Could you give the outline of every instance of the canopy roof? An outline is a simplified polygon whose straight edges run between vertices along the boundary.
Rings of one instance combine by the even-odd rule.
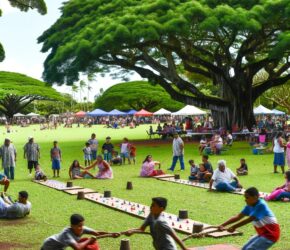
[[[27,116],[32,116],[30,117],[36,116],[40,116],[40,115],[32,112],[26,115]]]
[[[272,110],[273,114],[278,115],[285,115],[285,112],[274,109]]]
[[[126,113],[129,115],[134,115],[137,111],[133,109],[130,110]]]
[[[21,113],[17,113],[12,116],[17,117],[22,117],[27,116]]]
[[[264,105],[259,105],[258,107],[254,108],[254,109],[253,111],[255,115],[268,114],[273,114],[273,112],[269,109],[263,106]]]
[[[78,111],[80,112],[75,113],[75,116],[81,118],[81,117],[85,117],[87,113],[83,111]]]
[[[194,106],[190,105],[186,105],[185,107],[176,112],[172,113],[172,115],[184,115],[182,116],[191,115],[205,115],[206,113],[206,112]]]
[[[151,116],[154,114],[150,112],[145,110],[146,109],[141,109],[141,110],[135,113],[134,115],[137,116]]]
[[[118,109],[114,109],[109,112],[108,113],[109,116],[117,116],[126,115],[127,113],[120,111]]]
[[[96,109],[92,111],[87,113],[87,116],[107,116],[108,114],[109,113],[100,109]]]
[[[162,108],[157,111],[152,114],[154,115],[171,115],[171,112],[163,108]]]

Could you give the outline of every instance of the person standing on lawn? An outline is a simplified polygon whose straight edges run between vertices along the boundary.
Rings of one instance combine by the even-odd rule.
[[[10,139],[6,138],[4,141],[4,145],[1,146],[0,151],[0,156],[2,159],[2,166],[4,170],[4,174],[6,175],[8,179],[13,180],[14,180],[15,166],[16,166],[15,161],[16,163],[16,158],[17,154],[16,149],[13,144],[12,145]]]
[[[40,159],[40,148],[38,144],[34,142],[34,138],[33,137],[29,137],[27,142],[24,147],[24,160],[25,158],[27,159],[29,174],[30,177],[31,175],[33,166],[35,168],[36,168],[38,164],[38,160]]]
[[[90,144],[91,152],[91,157],[92,159],[91,158],[92,161],[96,160],[97,156],[98,144],[98,140],[96,139],[96,135],[94,132],[91,136],[91,139],[88,140],[89,146]]]
[[[281,166],[282,173],[284,174],[285,170],[284,169],[285,164],[284,147],[287,145],[284,145],[282,135],[284,134],[280,131],[273,140],[273,144],[274,160],[273,164],[274,166],[274,173],[278,173],[277,168],[277,166]]]
[[[176,164],[178,159],[179,159],[180,165],[180,170],[183,171],[184,171],[185,167],[184,162],[184,144],[183,140],[182,140],[177,132],[175,132],[173,133],[173,137],[174,137],[172,146],[173,150],[173,157],[171,167],[167,170],[174,171]]]

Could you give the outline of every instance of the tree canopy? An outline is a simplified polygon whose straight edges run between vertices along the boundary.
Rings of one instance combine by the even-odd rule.
[[[259,96],[272,87],[282,85],[290,79],[289,69],[290,35],[290,0],[198,0],[176,0],[172,1],[162,0],[121,0],[105,0],[93,1],[72,0],[63,4],[61,17],[47,30],[39,37],[38,42],[43,43],[42,52],[49,52],[45,62],[44,79],[51,83],[71,83],[78,80],[79,72],[87,74],[110,71],[118,69],[125,73],[134,71],[151,82],[159,84],[176,100],[212,110],[213,116],[220,125],[229,125],[234,124],[252,126],[254,122],[253,109],[253,103]],[[201,77],[220,89],[217,97],[203,93],[199,88]],[[263,82],[253,83],[254,76],[264,69],[269,75]],[[196,77],[191,80],[187,77],[188,72]]]
[[[8,0],[13,8],[14,7],[26,12],[30,9],[36,9],[39,13],[43,15],[47,13],[47,8],[45,3],[44,0]],[[5,58],[5,52],[1,43],[0,44],[0,62],[2,62]],[[2,14],[2,12],[0,8],[0,17]]]
[[[125,110],[133,109],[138,110],[143,108],[150,111],[156,111],[161,108],[167,109],[171,111],[176,111],[180,109],[185,105],[181,103],[173,100],[172,100],[169,94],[161,87],[157,85],[155,86],[145,81],[136,81],[132,82],[127,82],[118,84],[111,87],[104,92],[101,96],[97,98],[95,103],[95,107],[110,111],[114,109]]]
[[[27,76],[22,74],[10,72],[0,72],[0,112],[4,114],[7,117],[12,118],[14,114],[19,112],[32,102],[36,100],[44,100],[63,101],[63,96],[50,86],[43,82]]]

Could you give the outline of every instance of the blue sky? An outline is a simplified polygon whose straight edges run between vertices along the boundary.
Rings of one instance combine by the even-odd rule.
[[[60,13],[59,9],[62,4],[63,0],[45,0],[48,8],[48,13],[43,16],[34,10],[27,12],[22,12],[15,8],[12,8],[7,0],[0,0],[0,8],[2,11],[2,16],[0,19],[0,40],[5,49],[6,57],[5,61],[0,64],[0,71],[10,71],[23,73],[35,78],[40,79],[43,71],[43,63],[46,57],[46,54],[41,53],[41,44],[37,44],[37,38],[58,19],[61,13]],[[91,98],[98,93],[100,88],[106,89],[116,83],[120,82],[120,80],[112,80],[109,76],[103,77],[98,77],[95,83],[91,83],[93,88]],[[70,93],[70,88],[66,86],[56,88],[60,91]],[[141,79],[136,74],[133,79]]]

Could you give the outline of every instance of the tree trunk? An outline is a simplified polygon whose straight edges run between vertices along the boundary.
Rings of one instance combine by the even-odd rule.
[[[253,112],[253,108],[252,89],[251,85],[236,79],[236,86],[235,84],[236,89],[235,93],[225,84],[221,84],[221,97],[230,103],[228,109],[229,110],[212,110],[214,120],[217,121],[217,126],[221,126],[228,129],[232,129],[233,126],[237,125],[241,129],[246,126],[250,130],[253,126],[255,124],[255,120]]]

